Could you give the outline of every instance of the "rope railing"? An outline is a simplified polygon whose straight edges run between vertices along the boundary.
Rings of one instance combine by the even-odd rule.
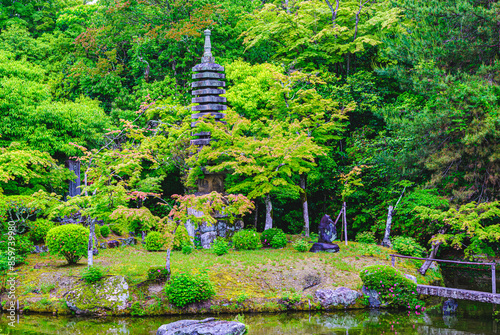
[[[492,278],[492,293],[496,294],[496,263],[487,263],[473,262],[455,261],[451,260],[433,259],[416,257],[393,254],[391,254],[390,253],[392,266],[395,267],[395,259],[396,257],[401,258],[421,260],[427,261],[431,261],[447,263],[461,264],[474,265],[482,265],[491,266]]]

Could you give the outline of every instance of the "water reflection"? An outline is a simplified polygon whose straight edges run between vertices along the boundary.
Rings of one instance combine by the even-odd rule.
[[[426,313],[418,315],[414,313],[371,310],[327,313],[257,314],[248,314],[244,315],[244,321],[249,327],[249,335],[269,335],[273,334],[286,335],[370,335],[380,334],[409,335],[415,334],[430,335],[465,335],[480,334],[484,335],[497,334],[497,325],[491,318],[491,314],[471,317],[466,315],[444,317],[438,314]],[[57,317],[46,315],[33,315],[21,316],[15,328],[9,327],[5,315],[0,317],[0,334],[75,334],[84,334],[88,335],[97,334],[155,334],[157,329],[160,325],[182,319],[181,317],[120,318],[103,318]],[[223,315],[221,319],[231,320],[235,316]],[[204,317],[190,317],[194,319],[201,319]]]

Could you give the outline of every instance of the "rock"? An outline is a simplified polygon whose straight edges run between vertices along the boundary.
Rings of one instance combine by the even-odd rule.
[[[206,233],[205,233],[200,236],[201,246],[205,249],[210,249],[213,242],[217,236],[216,232],[208,232]]]
[[[337,234],[335,225],[333,221],[329,215],[324,215],[320,222],[319,227],[319,233],[318,242],[321,243],[331,243],[337,238]]]
[[[129,296],[129,289],[128,284],[123,276],[110,276],[102,279],[95,284],[80,283],[65,294],[64,297],[69,308],[77,314],[86,314],[97,313],[105,311],[111,311],[115,312],[123,310],[127,308]]]
[[[130,237],[128,238],[119,238],[118,241],[123,245],[131,246],[132,245],[136,245],[137,243],[137,239],[136,241],[135,237]]]
[[[322,251],[330,252],[334,253],[339,251],[340,249],[338,245],[337,244],[327,243],[314,243],[309,252],[313,252],[314,253]]]
[[[408,274],[404,274],[404,275],[406,278],[411,280],[412,281],[416,284],[417,284],[417,278],[415,276]]]
[[[324,308],[340,306],[347,307],[356,303],[356,300],[362,296],[359,292],[344,287],[340,287],[335,290],[329,289],[316,290],[315,294],[316,298],[320,301],[320,303]]]
[[[456,300],[452,299],[447,299],[443,304],[443,315],[447,316],[448,315],[452,315],[456,313],[458,306],[458,304]]]
[[[201,234],[207,233],[208,232],[212,232],[216,230],[216,228],[215,226],[211,224],[209,225],[204,222],[201,224],[200,224],[198,229],[197,230],[201,232]]]
[[[320,277],[316,275],[309,274],[305,276],[304,279],[302,286],[303,286],[303,290],[305,290],[312,287],[320,284],[321,282],[321,277]]]
[[[106,243],[108,242],[103,242],[99,243],[99,248],[103,249],[107,249],[108,244]]]
[[[381,303],[379,299],[379,295],[377,291],[373,289],[368,289],[363,285],[362,289],[362,293],[367,296],[368,296],[369,303],[369,307],[377,308],[381,306]]]
[[[109,240],[111,241],[107,241],[108,248],[114,248],[119,246],[119,242],[115,240]]]
[[[243,323],[232,321],[217,320],[214,318],[209,318],[202,320],[182,320],[160,326],[157,331],[156,335],[241,335],[245,333],[246,327]]]
[[[44,246],[46,245],[43,245],[39,246],[35,246],[34,253],[41,253],[48,252],[48,247]]]

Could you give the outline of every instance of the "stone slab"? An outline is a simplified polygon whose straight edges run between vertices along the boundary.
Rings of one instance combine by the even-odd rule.
[[[435,296],[463,300],[477,301],[482,302],[494,304],[500,304],[500,294],[495,294],[486,292],[467,290],[452,288],[423,285],[417,285],[417,291],[419,294]]]

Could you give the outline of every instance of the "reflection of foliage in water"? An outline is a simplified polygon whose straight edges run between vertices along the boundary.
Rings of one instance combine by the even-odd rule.
[[[469,319],[461,317],[456,325],[444,320],[441,315],[431,317],[425,314],[421,314],[383,310],[362,310],[358,311],[343,311],[328,313],[317,313],[245,314],[244,323],[250,326],[248,335],[309,335],[313,334],[330,335],[338,334],[361,335],[378,335],[382,333],[393,333],[409,335],[426,334],[430,332],[438,334],[451,334],[456,330],[456,334],[466,335],[475,334],[484,334],[484,329],[491,327],[491,319]],[[0,334],[25,335],[44,334],[51,335],[68,334],[83,335],[112,334],[155,334],[158,327],[163,324],[183,319],[203,319],[209,316],[190,316],[131,318],[102,318],[98,319],[39,315],[29,315],[20,317],[20,324],[14,329],[8,327],[5,316],[0,316]],[[218,315],[219,319],[233,320],[235,315]]]

